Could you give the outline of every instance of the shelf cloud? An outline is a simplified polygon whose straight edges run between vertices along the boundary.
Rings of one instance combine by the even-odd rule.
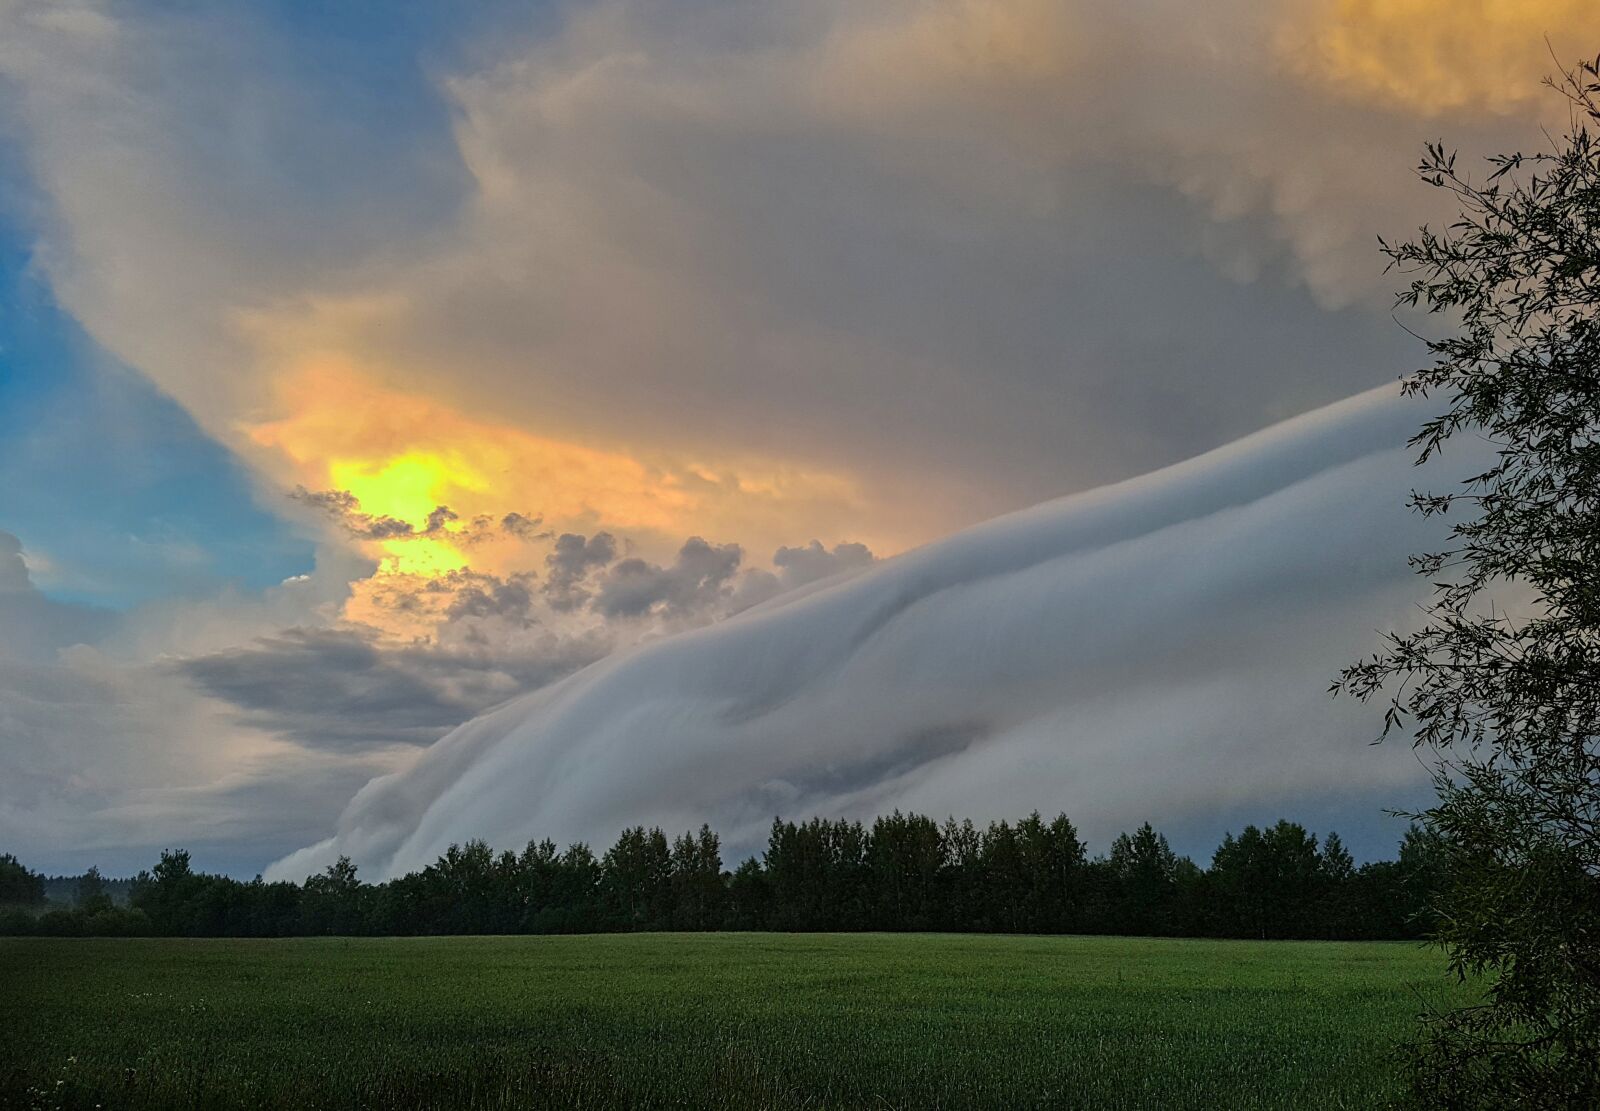
[[[757,848],[774,813],[868,816],[898,807],[996,817],[1029,809],[1066,810],[1095,841],[1147,815],[1174,817],[1243,805],[1274,813],[1301,797],[1395,798],[1416,787],[1421,770],[1402,745],[1372,748],[1373,713],[1328,701],[1328,684],[1340,665],[1375,646],[1376,629],[1402,626],[1427,587],[1407,572],[1404,556],[1438,538],[1436,525],[1406,511],[1403,495],[1416,478],[1404,441],[1420,410],[1387,388],[1286,423],[1174,468],[1002,517],[854,574],[799,589],[723,622],[621,652],[462,725],[431,746],[409,768],[371,781],[349,804],[333,837],[276,862],[268,874],[298,879],[344,853],[381,876],[418,868],[454,842],[481,836],[503,846],[542,836],[607,842],[622,825],[643,821],[675,828],[713,821],[736,853]]]

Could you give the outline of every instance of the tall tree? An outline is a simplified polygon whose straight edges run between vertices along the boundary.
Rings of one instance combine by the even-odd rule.
[[[725,916],[727,897],[723,876],[719,836],[703,823],[698,834],[685,833],[674,840],[671,853],[671,880],[675,907],[673,924],[677,929],[703,930],[718,927]]]
[[[664,832],[656,826],[648,830],[639,826],[624,830],[616,843],[601,859],[601,882],[609,911],[623,929],[670,929],[673,897],[672,852]]]
[[[79,879],[76,888],[75,906],[85,914],[97,913],[111,909],[112,901],[107,891],[104,880],[97,866],[90,866]]]
[[[348,857],[341,855],[334,864],[328,866],[323,873],[307,877],[303,886],[304,895],[302,903],[303,927],[308,933],[346,935],[358,932],[360,926],[362,886],[357,875],[357,868]]]
[[[1407,394],[1440,397],[1444,408],[1411,441],[1425,461],[1459,433],[1480,436],[1496,447],[1493,464],[1448,493],[1413,495],[1413,506],[1426,515],[1457,513],[1446,547],[1412,560],[1436,588],[1421,629],[1391,636],[1382,652],[1345,670],[1336,686],[1364,699],[1388,691],[1385,735],[1399,728],[1436,754],[1437,803],[1419,817],[1443,844],[1446,880],[1438,894],[1439,936],[1458,974],[1488,973],[1486,1003],[1433,1016],[1415,1049],[1416,1081],[1421,1096],[1446,1106],[1600,1106],[1600,545],[1600,138],[1599,58],[1548,83],[1568,101],[1571,125],[1541,153],[1492,156],[1484,179],[1458,168],[1456,154],[1430,144],[1419,168],[1421,178],[1459,201],[1460,217],[1442,232],[1423,227],[1414,240],[1383,247],[1393,267],[1412,277],[1398,302],[1445,315],[1448,335],[1426,342],[1434,362],[1404,381]]]
[[[192,871],[188,850],[162,850],[159,861],[151,871],[139,873],[129,891],[132,905],[145,911],[157,932],[171,934],[190,934],[206,932],[200,924],[194,903],[202,896],[206,884],[204,879]]]
[[[897,809],[890,815],[877,818],[871,830],[868,856],[875,906],[872,922],[878,928],[896,930],[927,930],[933,925],[939,873],[944,863],[944,848],[938,826],[930,818],[915,814],[903,814]]]
[[[1117,884],[1116,905],[1113,920],[1118,930],[1136,934],[1163,935],[1173,933],[1175,926],[1179,863],[1166,838],[1145,821],[1133,835],[1121,833],[1112,844],[1108,864]]]

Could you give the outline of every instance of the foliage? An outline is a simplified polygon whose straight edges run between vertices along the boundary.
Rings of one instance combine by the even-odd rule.
[[[37,906],[44,903],[45,897],[42,877],[28,869],[13,854],[0,854],[0,907],[14,906],[19,907]]]
[[[84,914],[92,915],[111,910],[113,903],[103,878],[100,873],[98,867],[91,866],[78,881],[76,893],[75,907]]]
[[[929,935],[632,935],[532,938],[62,941],[0,939],[0,1107],[39,1106],[74,1108],[441,1108],[1222,1107],[1244,1109],[1382,1106],[1403,1089],[1388,1047],[1410,1026],[1418,1001],[1471,998],[1446,976],[1436,956],[1414,945]]]
[[[1444,1106],[1600,1106],[1600,577],[1600,178],[1600,65],[1600,58],[1549,83],[1570,103],[1572,125],[1545,153],[1492,157],[1486,181],[1474,183],[1442,145],[1430,145],[1418,171],[1425,182],[1454,195],[1462,215],[1442,233],[1423,228],[1415,240],[1383,247],[1394,268],[1413,276],[1399,303],[1446,315],[1456,326],[1449,336],[1427,342],[1435,361],[1405,381],[1407,394],[1443,397],[1445,411],[1425,424],[1412,441],[1426,461],[1461,433],[1478,434],[1495,446],[1494,463],[1452,492],[1413,494],[1413,506],[1426,515],[1458,513],[1447,548],[1412,559],[1437,588],[1421,629],[1391,636],[1383,652],[1346,670],[1338,686],[1364,699],[1389,690],[1385,735],[1402,728],[1437,755],[1438,802],[1420,818],[1444,848],[1447,875],[1438,890],[1438,936],[1460,974],[1496,972],[1496,983],[1484,1005],[1433,1016],[1415,1053],[1419,1094]]]

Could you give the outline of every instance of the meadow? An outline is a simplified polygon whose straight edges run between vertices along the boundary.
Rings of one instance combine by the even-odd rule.
[[[356,938],[264,940],[0,939],[0,1106],[33,1108],[766,1107],[1372,1108],[1401,1092],[1393,1051],[1425,1006],[1458,1003],[1467,990],[1446,980],[1440,955],[1412,943],[1259,942],[974,935],[815,935],[750,933],[518,937]]]

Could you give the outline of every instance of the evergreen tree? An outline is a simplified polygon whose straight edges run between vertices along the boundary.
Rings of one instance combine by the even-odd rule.
[[[93,914],[108,910],[112,907],[112,902],[98,867],[92,865],[78,880],[75,897],[75,905],[78,910],[86,914]]]
[[[1123,832],[1113,843],[1107,862],[1117,885],[1115,928],[1120,932],[1151,935],[1167,935],[1177,931],[1178,860],[1164,836],[1156,832],[1147,821],[1131,836]]]

